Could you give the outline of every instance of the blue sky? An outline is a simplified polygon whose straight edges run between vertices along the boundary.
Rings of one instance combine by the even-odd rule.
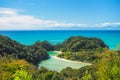
[[[120,29],[120,0],[0,0],[0,29],[3,30],[22,29],[28,30],[35,29],[35,30],[42,29],[92,29]]]

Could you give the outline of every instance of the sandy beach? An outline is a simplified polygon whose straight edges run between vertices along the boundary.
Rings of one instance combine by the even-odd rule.
[[[62,52],[60,51],[53,51],[60,54],[62,54]]]
[[[76,63],[80,63],[88,65],[93,65],[91,63],[87,63],[79,61],[73,61],[62,58],[55,56],[51,56],[51,58],[58,59],[63,61]],[[60,51],[53,51],[56,52],[59,54],[63,53]]]

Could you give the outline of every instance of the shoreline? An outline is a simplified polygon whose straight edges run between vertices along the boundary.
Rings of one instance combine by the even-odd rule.
[[[88,63],[80,61],[75,61],[69,60],[55,56],[51,56],[51,58],[58,59],[63,61],[76,63],[80,63],[88,65],[93,65],[90,63]],[[60,51],[53,51],[56,52],[59,54],[62,54],[62,52]]]
[[[60,54],[62,54],[62,51],[52,51]]]

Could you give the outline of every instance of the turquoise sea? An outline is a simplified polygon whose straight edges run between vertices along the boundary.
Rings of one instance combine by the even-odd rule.
[[[30,45],[34,43],[39,40],[39,41],[43,41],[46,40],[53,44],[60,43],[62,42],[71,36],[80,36],[93,37],[97,37],[101,39],[108,45],[110,49],[115,49],[118,45],[119,43],[120,45],[120,30],[38,30],[34,31],[0,31],[0,34],[7,36],[23,44]]]

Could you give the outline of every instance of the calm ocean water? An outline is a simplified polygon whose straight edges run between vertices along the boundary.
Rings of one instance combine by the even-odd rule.
[[[39,40],[39,41],[43,41],[46,40],[53,44],[61,43],[62,42],[71,36],[81,36],[92,37],[96,37],[102,39],[110,48],[111,49],[115,49],[118,45],[119,43],[120,45],[120,30],[114,31],[110,30],[112,31],[102,30],[56,30],[58,31],[50,30],[51,31],[47,30],[40,30],[36,31],[0,31],[0,34],[3,35],[8,36],[14,40],[15,40],[23,44],[29,45],[34,43]]]

